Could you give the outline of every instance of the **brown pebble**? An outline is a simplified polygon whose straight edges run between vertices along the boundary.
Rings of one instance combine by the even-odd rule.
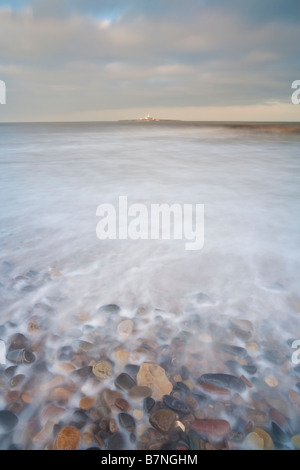
[[[241,379],[245,384],[247,386],[250,388],[254,387],[253,386],[251,382],[243,375],[240,376]]]
[[[59,386],[62,384],[63,380],[62,376],[58,375],[54,377],[49,381],[41,385],[40,388],[41,391],[46,391]]]
[[[162,409],[160,409],[151,414],[150,418],[149,420],[151,425],[156,429],[164,433],[169,433],[175,423],[177,416],[172,410]]]
[[[97,443],[98,444],[100,448],[104,448],[105,446],[104,442],[101,436],[97,435],[95,435],[94,438]]]
[[[275,377],[269,376],[264,378],[265,383],[270,387],[273,388],[278,386],[278,381]]]
[[[298,393],[294,390],[290,390],[288,394],[289,400],[295,405],[300,405],[300,394]]]
[[[267,413],[257,410],[248,410],[247,415],[249,419],[249,420],[253,421],[256,426],[264,426],[269,420]]]
[[[93,441],[94,441],[94,437],[93,433],[89,430],[85,430],[83,433],[82,437],[84,444],[88,446],[92,445]]]
[[[15,402],[18,401],[18,400],[20,396],[20,391],[16,391],[10,390],[4,394],[4,399],[7,404],[10,404]]]
[[[60,430],[56,438],[54,448],[56,450],[75,450],[79,447],[81,438],[81,435],[79,430],[71,426],[66,426]]]
[[[66,412],[65,408],[59,407],[52,403],[50,403],[43,409],[41,413],[40,418],[42,424],[46,424],[47,421],[56,422],[58,421],[61,416]]]
[[[57,369],[65,374],[69,374],[75,370],[76,369],[74,365],[73,364],[61,361],[56,363],[56,367]]]
[[[50,394],[50,399],[64,404],[67,403],[71,395],[71,393],[68,389],[60,387],[53,389]]]
[[[21,396],[22,401],[27,404],[28,404],[32,403],[33,399],[33,398],[30,394],[26,393],[23,393]]]
[[[14,388],[20,385],[25,378],[25,375],[21,374],[19,374],[15,376],[11,379],[10,383],[10,387],[13,388]]]
[[[192,429],[200,433],[202,433],[218,438],[222,439],[230,432],[231,428],[229,422],[225,420],[217,419],[205,419],[201,420],[197,420],[190,424]]]
[[[199,383],[199,386],[200,390],[207,394],[212,395],[213,397],[221,399],[222,398],[230,398],[232,393],[228,390],[211,383],[205,382],[202,383]]]
[[[118,432],[119,430],[116,420],[113,418],[112,417],[109,421],[109,429],[110,433],[112,433],[113,434]]]
[[[121,398],[117,398],[115,401],[115,406],[120,410],[124,412],[126,412],[130,409],[130,405],[129,404],[125,399]]]
[[[150,387],[142,386],[133,386],[128,392],[128,396],[133,400],[143,399],[152,395],[152,391]]]
[[[190,395],[186,395],[184,398],[184,402],[194,411],[198,409],[199,407],[198,401],[192,396]]]
[[[83,397],[80,401],[79,406],[82,410],[87,410],[91,409],[94,406],[95,400],[93,397],[85,396],[87,397]]]
[[[101,394],[101,399],[102,403],[110,409],[115,405],[115,403],[116,399],[121,398],[122,398],[122,393],[120,392],[108,389],[104,389]]]

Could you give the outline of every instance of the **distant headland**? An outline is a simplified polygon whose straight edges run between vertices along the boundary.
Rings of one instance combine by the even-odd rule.
[[[151,117],[149,114],[146,117],[137,119],[121,120],[117,121],[120,122],[183,122],[179,120],[163,119],[159,119]]]

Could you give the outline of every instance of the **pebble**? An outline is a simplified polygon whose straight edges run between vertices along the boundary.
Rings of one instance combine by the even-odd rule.
[[[130,354],[128,351],[124,350],[118,350],[114,352],[114,356],[116,363],[120,366],[124,366],[127,364],[129,360]]]
[[[31,347],[31,341],[24,335],[20,333],[18,333],[11,335],[8,339],[8,351],[14,350],[25,349],[30,349]]]
[[[117,328],[117,330],[119,334],[122,338],[127,338],[132,334],[134,326],[134,324],[132,320],[126,319],[128,320],[122,320],[124,321],[120,322]]]
[[[191,423],[191,429],[201,434],[206,434],[212,437],[222,439],[232,430],[228,421],[220,419],[200,419],[195,421]]]
[[[297,450],[300,450],[300,434],[296,435],[294,435],[291,440],[292,440],[292,442],[294,446]]]
[[[300,405],[300,394],[297,392],[293,390],[290,390],[288,394],[289,400],[295,405]]]
[[[60,371],[65,374],[69,374],[75,370],[76,368],[73,364],[61,361],[60,361],[56,363],[56,368]]]
[[[163,397],[163,401],[164,405],[173,410],[181,414],[189,414],[191,411],[189,407],[184,402],[173,397],[169,395],[164,395]]]
[[[126,412],[130,409],[130,405],[129,404],[125,399],[121,398],[117,398],[115,401],[115,406],[120,410],[124,412]]]
[[[247,350],[244,348],[237,346],[230,345],[226,344],[221,344],[220,349],[221,347],[221,350],[232,355],[237,356],[243,358],[247,356]]]
[[[108,305],[104,305],[99,308],[98,311],[102,313],[117,314],[120,312],[120,307],[118,305],[114,304],[106,304]]]
[[[82,439],[85,445],[90,446],[92,445],[94,441],[94,437],[93,433],[89,430],[85,430],[82,435]]]
[[[273,441],[270,435],[264,430],[258,427],[255,427],[251,433],[247,435],[245,443],[246,443],[246,447],[249,447],[249,449],[254,450],[273,450],[274,446],[274,445]]]
[[[40,417],[41,424],[44,425],[49,421],[56,423],[65,412],[65,408],[59,407],[52,403],[49,403],[42,411]]]
[[[275,441],[281,443],[286,443],[290,441],[290,437],[279,425],[274,422],[272,422],[272,434],[274,438]]]
[[[18,374],[11,379],[10,383],[10,387],[13,388],[18,387],[24,380],[25,379],[25,375],[23,374]]]
[[[50,394],[50,399],[54,401],[58,401],[60,403],[65,404],[68,402],[71,395],[71,392],[67,389],[62,387],[58,387],[58,388],[53,389]]]
[[[118,416],[120,425],[124,428],[129,432],[134,432],[136,425],[135,421],[133,417],[127,413],[123,412],[120,412]]]
[[[63,383],[63,379],[62,376],[59,375],[54,377],[51,380],[41,385],[40,388],[41,391],[46,391],[51,389],[57,387]]]
[[[105,380],[111,377],[112,373],[112,365],[107,361],[100,361],[93,365],[92,371],[95,376],[102,380]]]
[[[149,414],[153,408],[156,402],[155,401],[152,397],[147,397],[144,399],[143,406],[144,410]]]
[[[199,436],[197,432],[193,430],[190,430],[188,434],[188,441],[190,450],[200,450],[200,441]]]
[[[55,441],[54,449],[57,450],[76,450],[79,446],[81,438],[81,435],[79,430],[71,426],[66,426],[61,429],[58,434]]]
[[[111,436],[108,439],[106,447],[107,450],[121,450],[125,449],[126,445],[126,441],[122,433],[116,433]]]
[[[265,359],[269,361],[278,365],[282,365],[286,360],[286,358],[284,354],[280,351],[276,349],[271,349],[273,350],[269,350],[265,351],[263,355]]]
[[[257,351],[258,353],[259,348],[257,344],[258,343],[252,342],[248,342],[247,344],[246,342],[246,347],[250,353],[255,354]]]
[[[135,381],[131,376],[126,373],[121,373],[115,380],[115,385],[118,389],[122,390],[127,391],[136,386],[136,382]]]
[[[144,386],[134,386],[129,390],[128,395],[132,400],[134,400],[143,399],[151,396],[152,395],[152,391],[151,388]]]
[[[246,387],[242,380],[239,378],[235,376],[227,374],[218,373],[212,374],[214,373],[210,373],[206,374],[203,374],[200,378],[200,382],[207,382],[212,383],[218,386],[235,390],[240,392],[244,391]]]
[[[169,433],[173,427],[177,419],[177,415],[174,411],[165,409],[161,409],[156,411],[151,414],[149,421],[152,426],[163,433]]]
[[[4,432],[8,432],[10,431],[17,425],[18,421],[18,417],[12,412],[8,410],[0,410],[0,430]]]
[[[254,365],[242,365],[242,369],[249,374],[252,375],[256,374],[257,370],[257,367]]]
[[[138,421],[142,420],[142,419],[144,415],[143,411],[139,409],[134,409],[133,411],[133,415],[134,419],[136,419]]]
[[[109,421],[109,427],[108,425],[110,433],[112,433],[113,434],[118,432],[119,430],[116,420],[113,418],[112,417]]]
[[[51,421],[47,421],[43,427],[33,438],[33,442],[37,444],[44,444],[52,438],[53,433],[54,423]]]
[[[269,376],[268,376],[264,378],[265,383],[270,387],[273,388],[278,386],[278,381],[275,377]]]
[[[212,383],[206,382],[205,382],[197,384],[199,385],[199,389],[206,394],[213,396],[212,397],[221,399],[223,398],[228,400],[231,396],[231,392],[227,389],[218,386]]]
[[[115,405],[116,400],[122,398],[122,394],[120,392],[113,390],[108,389],[104,389],[101,394],[101,398],[102,402],[107,408],[112,409],[113,405],[114,407]]]
[[[83,410],[87,410],[91,409],[94,405],[95,404],[95,400],[94,398],[89,396],[82,397],[79,403],[79,407]]]
[[[256,426],[264,426],[269,420],[268,414],[264,412],[259,410],[248,410],[247,415],[248,419],[252,421],[253,421]]]
[[[151,388],[152,392],[152,397],[158,401],[162,399],[163,395],[169,395],[173,389],[173,385],[169,380],[164,369],[155,362],[146,362],[141,365],[139,371],[137,375],[137,382],[139,386],[146,386]]]

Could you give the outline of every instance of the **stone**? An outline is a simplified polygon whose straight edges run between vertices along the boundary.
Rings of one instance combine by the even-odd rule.
[[[253,386],[251,382],[243,375],[241,375],[240,378],[245,384],[247,387],[252,388]]]
[[[18,421],[18,417],[12,412],[8,410],[0,410],[0,431],[4,432],[8,432],[10,431],[17,425]]]
[[[44,444],[52,438],[53,433],[54,423],[51,421],[47,421],[43,427],[33,438],[33,442],[36,444]]]
[[[195,397],[191,395],[187,395],[184,397],[184,401],[189,408],[194,411],[195,411],[199,408],[199,404]]]
[[[113,390],[108,389],[104,389],[101,394],[101,400],[104,405],[109,409],[112,409],[115,404],[116,399],[122,398],[122,394],[120,392]]]
[[[195,451],[200,450],[200,441],[199,436],[197,432],[193,430],[190,430],[188,434],[188,441],[190,450],[194,450]]]
[[[143,406],[144,410],[149,414],[153,408],[156,402],[155,401],[152,397],[147,397],[144,399]]]
[[[291,440],[294,446],[297,450],[300,450],[300,434],[296,435],[294,435]]]
[[[273,388],[278,386],[278,381],[275,377],[269,376],[268,376],[264,378],[264,382],[270,387]]]
[[[126,364],[126,366],[124,368],[124,372],[125,372],[131,376],[134,377],[136,376],[139,370],[140,366],[139,366],[135,364]]]
[[[74,365],[73,364],[61,361],[60,361],[55,364],[56,368],[61,372],[67,375],[74,371],[76,369]]]
[[[120,366],[124,366],[128,363],[130,355],[130,354],[128,351],[124,350],[117,350],[116,352],[115,350],[114,356],[116,363]]]
[[[164,369],[155,362],[146,362],[141,365],[139,371],[137,375],[137,382],[139,386],[146,386],[151,388],[152,392],[152,397],[158,401],[162,399],[163,395],[169,395],[173,389],[173,385],[169,380]]]
[[[121,373],[115,380],[115,385],[118,389],[122,390],[127,391],[136,386],[136,383],[134,379],[126,373]]]
[[[278,365],[282,365],[286,360],[286,358],[284,354],[279,350],[275,349],[271,349],[273,350],[268,350],[264,352],[263,357],[270,362],[274,363]]]
[[[25,379],[25,375],[23,374],[18,374],[11,379],[10,383],[10,387],[13,388],[18,387],[24,380]]]
[[[152,395],[152,391],[150,387],[142,386],[135,386],[131,388],[128,393],[128,396],[133,400],[143,399],[151,396]]]
[[[201,434],[205,434],[214,438],[224,439],[227,434],[232,430],[228,421],[221,419],[200,419],[195,421],[191,423],[191,429]]]
[[[113,418],[112,417],[109,421],[109,429],[110,433],[112,433],[113,434],[118,432],[119,430],[118,426],[115,419]]]
[[[79,407],[83,410],[87,410],[91,409],[94,405],[95,404],[95,400],[94,398],[89,396],[82,397],[79,403]]]
[[[66,426],[61,429],[58,434],[55,441],[54,449],[57,450],[74,450],[78,449],[79,445],[80,445],[81,435],[79,430],[71,426]]]
[[[274,438],[275,441],[281,443],[286,443],[290,441],[290,437],[288,433],[283,430],[277,423],[273,422],[272,423],[272,434]]]
[[[268,424],[269,419],[268,415],[264,412],[259,410],[248,410],[247,415],[248,419],[252,421],[253,421],[256,426],[264,426],[267,422]]]
[[[236,442],[241,442],[243,441],[245,437],[243,433],[238,431],[230,431],[227,436],[227,438],[229,441]]]
[[[120,311],[120,307],[118,305],[114,304],[109,304],[101,306],[98,310],[101,313],[114,314],[118,314]]]
[[[136,419],[138,421],[142,420],[142,419],[144,415],[143,411],[138,409],[134,409],[133,411],[133,415],[134,419]]]
[[[84,431],[82,435],[82,439],[85,445],[90,446],[93,444],[94,440],[94,436],[92,432],[93,431],[87,430]]]
[[[164,395],[163,398],[163,402],[165,406],[179,413],[180,415],[184,414],[188,414],[192,411],[191,410],[184,402],[173,397],[169,395]]]
[[[247,344],[246,342],[246,347],[249,352],[253,354],[255,354],[259,349],[258,345],[256,344],[258,343],[252,342],[248,342]]]
[[[289,400],[295,405],[300,405],[300,394],[297,392],[293,390],[290,390],[288,394]]]
[[[127,413],[123,412],[120,412],[118,416],[120,425],[124,428],[129,432],[134,432],[136,425],[135,421],[133,417]]]
[[[60,403],[66,404],[68,401],[71,395],[71,392],[67,389],[62,387],[58,387],[58,388],[53,389],[50,394],[50,399],[54,401],[58,401]]]
[[[106,449],[109,450],[121,450],[125,449],[126,445],[126,441],[122,433],[116,433],[109,437],[107,442]]]
[[[44,425],[49,421],[54,422],[54,423],[58,422],[60,418],[65,412],[65,408],[59,407],[52,403],[51,403],[47,405],[43,409],[40,416],[40,420],[42,425]]]
[[[92,371],[95,376],[102,380],[105,380],[110,378],[112,374],[112,365],[107,361],[100,361],[93,365]]]
[[[8,350],[7,356],[6,356],[8,360],[14,363],[19,364],[30,364],[34,362],[36,358],[32,351],[24,349],[13,349],[9,351]]]
[[[13,350],[26,349],[30,349],[31,347],[31,341],[24,335],[20,333],[18,333],[11,335],[8,339],[8,349],[9,351]]]
[[[227,374],[217,373],[210,373],[206,374],[203,374],[200,378],[200,383],[207,382],[212,383],[218,386],[234,390],[240,392],[244,391],[246,387],[242,380],[239,378],[235,376]]]
[[[128,338],[132,333],[134,326],[134,324],[132,320],[126,319],[119,323],[117,330],[119,334],[122,338]]]
[[[171,410],[164,409],[160,409],[151,414],[149,421],[152,426],[163,433],[169,433],[177,420],[177,416],[175,412]]]
[[[247,435],[245,443],[247,447],[251,449],[252,450],[273,450],[274,446],[273,440],[272,439],[270,435],[264,430],[258,427],[255,427],[251,433]]]
[[[257,367],[254,365],[250,364],[248,365],[242,365],[242,369],[247,373],[251,375],[254,375],[257,371]]]
[[[58,387],[63,383],[63,379],[62,376],[58,375],[54,377],[51,380],[44,383],[40,386],[40,390],[42,391],[46,391],[56,387]]]
[[[230,390],[220,387],[212,383],[206,382],[202,382],[204,383],[199,383],[199,389],[204,393],[210,396],[212,396],[212,398],[222,399],[228,399],[232,396]]]
[[[115,406],[120,410],[124,412],[126,412],[130,409],[130,405],[129,404],[125,399],[121,398],[117,398],[115,401]]]
[[[286,418],[280,411],[275,408],[271,407],[269,411],[270,418],[277,424],[281,427],[286,430],[290,430],[290,426]]]
[[[243,358],[247,356],[247,350],[244,348],[227,344],[221,344],[220,349],[221,347],[221,350],[229,354]]]

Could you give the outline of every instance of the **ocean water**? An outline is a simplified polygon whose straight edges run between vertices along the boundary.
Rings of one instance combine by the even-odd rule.
[[[283,349],[291,370],[292,349],[286,343],[291,338],[300,339],[300,294],[299,283],[300,261],[300,124],[245,125],[216,123],[121,123],[104,123],[0,124],[0,284],[2,339],[5,343],[9,335],[17,331],[27,335],[31,317],[37,318],[44,333],[42,358],[49,363],[49,370],[55,366],[57,348],[70,344],[74,338],[87,339],[89,330],[78,322],[78,316],[83,312],[90,318],[87,322],[90,327],[101,328],[103,333],[99,355],[113,359],[113,352],[120,346],[134,355],[140,340],[157,338],[157,317],[169,330],[161,341],[167,343],[189,328],[189,322],[193,315],[200,315],[202,324],[198,335],[209,334],[214,344],[196,339],[186,344],[182,357],[182,367],[201,349],[203,362],[190,373],[220,372],[223,367],[215,350],[218,341],[245,347],[241,339],[232,337],[227,325],[231,318],[247,319],[257,327],[255,341],[270,349]],[[127,196],[129,204],[203,204],[205,209],[204,226],[204,247],[197,251],[186,251],[184,240],[99,240],[96,234],[98,205],[108,203],[118,207],[118,196]],[[131,318],[135,324],[134,334],[127,340],[120,340],[114,324],[108,316],[98,316],[98,308],[106,304],[118,304],[122,310],[122,317]],[[276,376],[280,382],[287,370],[256,357],[256,362],[261,364],[262,381],[265,375]],[[150,310],[149,316],[142,319],[135,312],[142,306]],[[33,411],[20,413],[20,422],[28,422]],[[144,356],[131,356],[131,362],[142,363]],[[296,381],[292,379],[286,386],[291,389]],[[22,440],[16,430],[14,442]],[[1,397],[2,409],[6,400]],[[278,395],[284,398],[286,390]],[[75,398],[70,403],[76,407]]]

